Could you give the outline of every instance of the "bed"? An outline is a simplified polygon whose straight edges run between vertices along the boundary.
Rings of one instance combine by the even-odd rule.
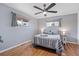
[[[39,35],[35,35],[33,42],[34,45],[38,45],[49,48],[53,49],[57,49],[56,50],[57,53],[65,51],[64,50],[63,45],[61,39],[60,41],[60,36],[58,35],[53,35],[41,34],[37,34]]]
[[[33,43],[34,45],[38,45],[49,48],[54,49],[55,49],[57,53],[63,52],[64,50],[63,44],[62,43],[61,38],[58,27],[53,27],[55,26],[51,27],[48,27],[44,30],[42,34],[38,34],[34,36]]]

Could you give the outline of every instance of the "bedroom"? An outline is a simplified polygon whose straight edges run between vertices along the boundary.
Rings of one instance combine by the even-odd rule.
[[[78,22],[79,18],[78,20],[79,14],[79,4],[77,3],[56,3],[56,5],[49,10],[52,11],[57,11],[57,13],[48,13],[47,11],[46,15],[47,14],[45,17],[43,13],[35,15],[35,13],[40,12],[40,10],[34,8],[33,6],[37,6],[41,8],[45,8],[43,7],[44,3],[12,3],[14,4],[10,3],[0,3],[0,29],[1,27],[0,32],[0,55],[4,56],[5,54],[5,56],[9,55],[14,56],[22,56],[20,55],[25,56],[23,55],[28,56],[28,55],[35,56],[39,55],[44,56],[44,55],[49,56],[58,56],[58,52],[57,54],[53,47],[52,48],[54,49],[52,49],[49,47],[49,49],[47,45],[51,46],[50,45],[52,44],[52,46],[55,44],[49,43],[49,42],[45,40],[46,43],[44,44],[40,42],[41,46],[35,46],[31,44],[35,43],[33,41],[36,35],[37,37],[38,35],[46,38],[47,40],[51,38],[47,36],[51,36],[55,38],[58,40],[58,36],[60,37],[59,40],[62,36],[62,40],[63,44],[61,44],[62,46],[62,51],[63,51],[62,55],[70,56],[75,55],[79,55],[77,52],[78,51],[78,47],[79,41],[77,36],[79,35],[77,29],[79,29],[78,24],[79,26]],[[21,18],[22,19],[26,19],[21,21],[23,22],[21,24],[19,21],[18,19],[18,25],[17,26],[15,21],[16,21],[14,17],[15,17],[16,14],[17,18],[17,19]],[[46,7],[50,5],[52,3],[45,3],[46,5]],[[55,34],[56,36],[53,36],[52,34]],[[44,46],[42,48],[42,45],[46,45]],[[57,46],[60,44],[56,45],[58,44],[55,45]],[[52,42],[51,39],[50,42]],[[39,41],[42,39],[38,40]],[[58,49],[57,51],[59,51]],[[22,24],[23,23],[25,24]],[[57,38],[56,37],[57,35],[57,37]]]

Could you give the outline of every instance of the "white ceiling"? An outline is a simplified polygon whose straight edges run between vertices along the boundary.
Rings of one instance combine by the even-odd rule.
[[[33,6],[37,6],[41,8],[43,8],[43,5],[44,3],[7,3],[4,5],[6,5],[17,10],[21,11],[30,15],[33,17],[38,19],[41,18],[51,17],[56,16],[68,14],[77,13],[77,12],[79,9],[79,3],[56,3],[56,5],[52,8],[49,10],[54,10],[59,12],[57,13],[47,13],[47,16],[46,17],[42,14],[34,15],[36,13],[40,11],[40,10],[34,8]],[[45,2],[45,4],[47,5],[48,7],[49,3],[46,4]]]

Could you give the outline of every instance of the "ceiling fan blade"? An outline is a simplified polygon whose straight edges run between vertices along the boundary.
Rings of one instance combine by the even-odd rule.
[[[47,10],[51,8],[56,5],[55,3],[51,3],[45,10]]]
[[[33,7],[42,11],[44,11],[44,10],[36,6]]]
[[[46,11],[52,13],[57,13],[57,11]]]
[[[43,12],[37,12],[39,13],[35,13],[35,15],[42,13]]]

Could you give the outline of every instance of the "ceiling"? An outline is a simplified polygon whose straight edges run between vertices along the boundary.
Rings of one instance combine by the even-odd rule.
[[[69,14],[76,13],[77,13],[77,12],[79,9],[79,3],[56,3],[56,5],[52,8],[50,10],[54,11],[54,10],[59,12],[57,13],[47,13],[47,16],[44,16],[42,13],[37,15],[34,14],[41,11],[39,10],[34,8],[33,6],[37,6],[41,8],[43,8],[43,5],[44,3],[6,3],[4,4],[10,7],[23,12],[33,17],[38,19],[41,18],[52,17],[56,16]],[[51,3],[45,3],[47,6]]]

